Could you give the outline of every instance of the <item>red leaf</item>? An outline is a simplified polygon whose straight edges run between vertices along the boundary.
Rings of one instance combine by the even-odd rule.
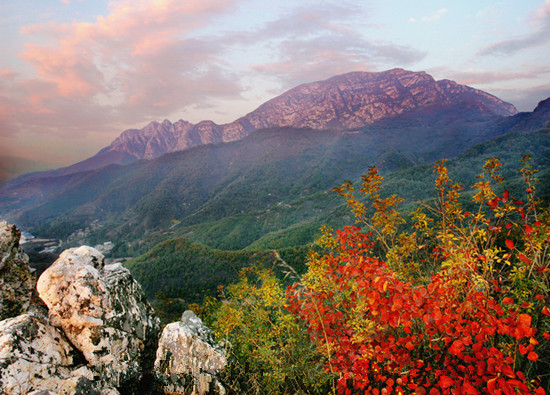
[[[519,351],[521,355],[525,355],[528,351],[526,347],[525,346],[520,344],[519,347]]]
[[[495,391],[495,386],[497,377],[496,379],[496,377],[487,381],[487,389],[489,393],[494,393]]]
[[[513,299],[509,297],[505,297],[504,299],[503,297],[502,303],[506,305],[514,304],[513,303]]]
[[[527,357],[529,360],[533,361],[537,361],[537,360],[539,356],[534,352],[530,352]]]
[[[524,254],[520,253],[518,256],[521,261],[525,263],[530,264],[533,262],[530,258],[526,257]]]
[[[550,333],[546,332],[544,333],[543,334],[543,335],[546,339],[550,340]]]
[[[542,310],[542,314],[549,316],[550,316],[550,311],[546,305]]]
[[[532,318],[530,315],[526,314],[520,314],[519,317],[519,322],[522,327],[526,330],[530,328],[532,320]]]
[[[524,224],[525,229],[525,233],[528,234],[532,233],[533,232],[533,228],[530,226],[526,224],[525,226]]]
[[[439,386],[443,389],[450,387],[454,384],[454,380],[447,376],[443,375],[442,375],[439,380],[438,382]]]
[[[514,246],[514,242],[511,240],[507,239],[505,242],[506,246],[510,249],[513,250],[515,245]]]

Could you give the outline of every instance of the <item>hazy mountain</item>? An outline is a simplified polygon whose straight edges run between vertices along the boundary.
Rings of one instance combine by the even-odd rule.
[[[92,157],[68,167],[38,175],[44,177],[63,175],[96,169],[109,164],[126,164],[141,159],[154,159],[166,153],[183,150],[206,144],[235,141],[256,130],[275,127],[284,127],[340,130],[364,127],[378,121],[426,108],[441,108],[462,103],[474,103],[487,115],[512,115],[517,112],[514,106],[482,91],[447,80],[437,81],[427,73],[395,69],[383,72],[353,72],[333,77],[324,81],[303,84],[263,104],[252,112],[228,124],[218,125],[211,121],[203,121],[195,125],[183,120],[172,123],[166,119],[162,122],[152,122],[143,128],[126,130],[109,145]]]
[[[30,160],[9,155],[2,155],[0,158],[0,184],[1,184],[10,179],[26,173],[40,171],[54,168],[57,166],[52,163],[42,161]]]
[[[544,127],[550,118],[539,110],[507,117],[494,115],[480,102],[462,102],[455,105],[432,105],[382,120],[364,128],[344,130],[324,130],[289,128],[273,128],[259,130],[240,140],[231,143],[209,144],[165,155],[151,161],[139,161],[125,166],[113,165],[90,171],[34,180],[5,187],[0,197],[0,206],[4,213],[11,212],[13,219],[22,226],[53,234],[60,231],[60,236],[96,219],[111,223],[107,238],[137,237],[151,231],[168,228],[177,222],[190,226],[289,203],[303,196],[328,190],[346,179],[355,179],[373,164],[388,172],[432,162],[442,158],[453,158],[475,145],[515,130],[521,131],[520,124],[529,125],[528,132]],[[246,242],[251,243],[264,235],[251,229]],[[293,221],[306,219],[298,213]],[[292,219],[283,225],[292,225]]]

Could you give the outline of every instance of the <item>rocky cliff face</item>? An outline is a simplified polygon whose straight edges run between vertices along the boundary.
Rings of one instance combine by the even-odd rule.
[[[484,105],[495,115],[512,115],[517,112],[514,106],[484,92],[447,80],[437,81],[425,72],[412,72],[400,69],[395,69],[380,73],[354,72],[334,77],[327,80],[301,85],[264,104],[246,117],[256,129],[274,126],[288,126],[321,129],[331,128],[342,129],[358,128],[380,120],[415,110],[432,106],[442,107],[467,101],[475,101]]]
[[[213,381],[218,392],[225,392],[214,376],[225,366],[225,352],[212,339],[209,331],[192,312],[188,312],[178,323],[167,326],[157,349],[160,333],[160,324],[138,283],[134,280],[129,271],[119,264],[106,265],[102,254],[88,246],[66,250],[53,265],[44,272],[38,280],[37,289],[42,302],[37,296],[24,252],[19,248],[19,230],[2,222],[0,226],[0,280],[2,296],[0,310],[0,393],[12,395],[34,393],[104,395],[162,393],[192,388],[202,394],[209,390],[209,383]],[[144,385],[143,376],[148,376],[148,385]]]
[[[172,123],[166,119],[162,122],[152,122],[143,128],[126,130],[108,146],[93,157],[69,167],[45,173],[39,176],[62,175],[95,169],[112,163],[125,164],[140,159],[152,159],[167,153],[186,149],[205,144],[235,141],[258,129],[289,126],[301,128],[326,129],[340,129],[359,128],[387,118],[428,107],[441,107],[466,102],[474,102],[484,107],[489,115],[512,115],[517,112],[514,106],[484,92],[447,80],[437,81],[427,73],[394,69],[383,72],[352,72],[321,81],[300,85],[265,103],[252,112],[229,124],[219,125],[211,121],[203,121],[195,125],[183,120]]]
[[[32,307],[37,307],[40,303],[35,288],[34,290],[35,281],[29,269],[27,256],[19,245],[20,233],[18,229],[3,220],[0,224],[0,320],[17,316],[27,311]]]

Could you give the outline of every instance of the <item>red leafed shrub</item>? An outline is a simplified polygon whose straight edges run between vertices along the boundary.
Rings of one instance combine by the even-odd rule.
[[[451,183],[443,161],[435,165],[437,198],[433,206],[424,205],[413,214],[415,232],[408,233],[400,229],[405,222],[395,207],[402,201],[396,196],[382,198],[380,192],[382,179],[374,168],[364,177],[361,192],[372,200],[373,213],[368,214],[367,206],[353,195],[353,185],[347,183],[336,189],[346,200],[362,226],[335,231],[327,229],[319,241],[325,252],[310,254],[308,272],[300,282],[287,291],[289,310],[306,323],[311,340],[327,358],[327,370],[338,375],[337,389],[339,393],[364,392],[370,394],[408,393],[429,394],[544,394],[548,385],[550,324],[548,307],[550,223],[547,212],[538,208],[534,196],[533,172],[527,165],[522,171],[528,185],[528,198],[526,203],[514,198],[506,191],[499,196],[493,191],[492,183],[502,181],[497,172],[500,166],[499,160],[493,159],[486,163],[486,172],[480,177],[474,201],[479,206],[475,212],[464,211],[459,203],[461,186]]]

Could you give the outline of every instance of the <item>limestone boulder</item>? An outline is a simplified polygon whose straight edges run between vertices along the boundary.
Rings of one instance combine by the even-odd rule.
[[[85,366],[83,358],[72,346],[61,331],[34,315],[24,314],[19,316],[0,321],[0,394],[26,394],[32,391],[51,391],[60,394],[67,381],[83,379],[94,380],[94,373]]]
[[[52,324],[62,329],[69,340],[83,355],[89,366],[98,372],[101,378],[103,387],[124,387],[130,391],[140,380],[144,372],[152,368],[157,341],[160,330],[160,321],[155,315],[140,286],[133,278],[128,270],[119,264],[106,265],[103,255],[92,247],[84,246],[67,250],[60,255],[59,259],[42,274],[37,283],[38,293],[49,309],[49,316]]]
[[[214,339],[211,332],[192,311],[184,312],[180,321],[169,324],[165,327],[160,338],[155,361],[155,371],[158,380],[167,392],[187,393],[191,388],[202,395],[210,390],[214,390],[220,393],[226,393],[216,377],[224,368],[227,363],[226,351]]]

